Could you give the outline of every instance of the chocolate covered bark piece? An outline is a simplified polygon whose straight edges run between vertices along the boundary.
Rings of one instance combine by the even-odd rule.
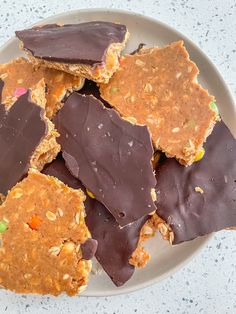
[[[188,165],[192,164],[197,153],[200,149],[213,127],[217,119],[217,114],[211,107],[211,103],[214,99],[197,81],[198,67],[189,59],[189,55],[181,40],[163,48],[144,48],[138,53],[134,55],[125,55],[122,59],[121,65],[119,69],[113,76],[108,84],[101,84],[100,87],[101,96],[124,117],[132,117],[136,119],[137,123],[147,125],[151,133],[154,146],[165,153],[169,157],[174,157],[184,165]]]
[[[78,90],[82,88],[84,81],[83,77],[76,76],[57,70],[44,67],[34,67],[34,65],[25,58],[19,58],[4,64],[0,64],[0,77],[4,80],[4,85],[2,98],[2,102],[8,107],[16,100],[16,98],[23,94],[27,89],[32,88],[42,79],[44,79],[46,86],[45,96],[46,98],[46,103],[45,108],[47,117],[52,118],[55,113],[62,107],[62,101],[66,95],[68,95],[74,90]]]
[[[149,259],[149,254],[144,249],[142,245],[144,238],[145,230],[147,233],[147,229],[146,225],[142,231],[142,238],[140,238],[140,230],[149,217],[146,216],[133,223],[121,228],[107,209],[99,202],[95,199],[88,196],[85,201],[86,223],[92,235],[92,237],[98,241],[98,247],[95,256],[102,266],[108,275],[117,286],[120,286],[127,282],[133,274],[136,267],[144,267]],[[64,161],[61,159],[56,159],[51,164],[47,165],[43,171],[43,173],[56,177],[69,186],[77,189],[81,188],[84,192],[85,189],[81,182],[72,175],[66,167]]]
[[[190,167],[183,167],[173,159],[167,159],[158,166],[156,170],[156,174],[157,184],[156,188],[157,196],[157,214],[166,221],[166,227],[171,228],[174,234],[173,244],[177,244],[185,241],[230,227],[234,227],[236,223],[236,141],[224,123],[221,122],[216,124],[215,128],[205,144],[205,154],[201,160],[195,163]]]
[[[107,82],[119,66],[119,56],[124,47],[127,40],[128,40],[129,34],[125,25],[107,22],[97,21],[76,24],[61,25],[51,24],[15,32],[17,36],[21,41],[23,48],[28,52],[32,61],[36,64],[54,68],[76,75],[83,76],[89,79],[99,82]]]
[[[118,224],[110,213],[102,204],[95,200],[90,200],[90,206],[86,206],[86,223],[92,235],[92,237],[98,241],[98,246],[96,254],[95,253],[97,259],[116,286],[121,286],[130,279],[134,272],[135,268],[134,266],[130,264],[130,260],[138,245],[141,229],[148,218],[148,215],[122,228]],[[138,261],[143,260],[143,256],[135,256]],[[144,264],[147,263],[145,259]],[[137,266],[136,260],[135,262]]]
[[[67,100],[64,106],[58,113],[55,119],[55,123],[60,135],[57,141],[61,144],[63,157],[70,172],[77,178],[95,195],[96,199],[103,203],[116,219],[120,226],[124,226],[154,211],[156,208],[154,204],[155,193],[154,188],[156,183],[151,163],[153,151],[149,132],[146,126],[134,125],[122,119],[115,110],[105,108],[100,101],[92,96],[84,96],[74,92]]]
[[[0,159],[0,193],[6,195],[9,189],[10,189],[27,174],[29,168],[32,167],[41,170],[45,163],[50,162],[54,159],[60,149],[60,147],[56,141],[57,132],[55,131],[54,126],[45,116],[45,111],[40,105],[44,106],[42,90],[44,92],[44,83],[41,87],[43,90],[37,89],[32,91],[28,90],[26,93],[19,97],[8,111],[3,104],[0,104],[0,148],[1,152]],[[2,91],[4,84],[1,80],[1,88],[0,93],[2,96]]]
[[[84,257],[81,247],[89,240],[90,234],[86,226],[84,218],[84,206],[85,194],[80,190],[75,190],[67,186],[57,179],[52,177],[41,174],[35,171],[29,173],[28,177],[14,187],[9,193],[5,201],[0,207],[0,237],[1,241],[0,258],[1,259],[0,268],[1,287],[11,290],[18,293],[29,293],[58,295],[64,292],[71,296],[81,292],[87,287],[91,265],[91,261]]]

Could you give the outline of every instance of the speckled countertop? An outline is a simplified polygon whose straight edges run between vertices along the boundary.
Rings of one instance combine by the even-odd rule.
[[[105,298],[90,298],[84,297],[70,299],[63,297],[57,299],[46,297],[41,298],[35,297],[30,299],[22,296],[2,295],[0,292],[0,313],[35,313],[39,314],[46,313],[54,314],[63,313],[97,313],[101,314],[136,313],[183,313],[205,313],[209,314],[216,313],[223,314],[228,313],[232,314],[236,313],[236,233],[224,231],[214,236],[206,248],[190,263],[180,271],[166,280],[149,288],[127,295]],[[126,0],[118,1],[110,0],[74,0],[62,1],[52,0],[48,1],[42,0],[1,0],[0,21],[0,44],[2,44],[13,35],[15,30],[23,28],[39,20],[54,14],[64,12],[69,10],[90,7],[112,7],[130,10],[151,16],[169,24],[185,34],[198,44],[219,68],[232,92],[236,97],[236,0],[230,0],[162,0],[158,1]]]

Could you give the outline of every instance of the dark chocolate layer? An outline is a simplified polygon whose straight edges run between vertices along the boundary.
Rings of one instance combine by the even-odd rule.
[[[86,260],[91,260],[95,254],[97,250],[98,243],[97,240],[90,238],[88,238],[85,243],[81,244],[82,257]]]
[[[158,166],[156,172],[157,185],[156,189],[157,195],[157,213],[162,218],[170,225],[174,232],[174,244],[176,244],[226,228],[236,226],[236,141],[224,123],[220,122],[215,127],[212,134],[209,136],[205,145],[205,154],[203,159],[188,167],[181,166],[175,159],[167,159]],[[194,189],[202,188],[203,193],[198,192]]]
[[[53,176],[57,178],[64,183],[70,187],[76,189],[82,189],[85,193],[85,189],[81,182],[71,174],[67,168],[66,169],[65,163],[60,154],[59,156],[58,154],[57,159],[56,159],[51,163],[45,166],[42,172],[43,173],[47,175]]]
[[[135,221],[151,212],[155,210],[156,208],[151,196],[151,189],[155,187],[156,182],[151,165],[151,161],[153,150],[149,132],[146,126],[142,126],[134,125],[122,119],[115,110],[105,108],[97,99],[92,96],[85,96],[73,93],[68,99],[62,109],[60,110],[55,119],[56,126],[60,134],[59,141],[62,147],[63,157],[66,161],[66,165],[72,174],[81,181],[112,214],[120,225],[124,226]]]
[[[0,193],[6,195],[11,188],[27,174],[31,157],[43,138],[47,133],[47,125],[44,119],[44,110],[40,107],[31,101],[30,92],[28,91],[27,93],[19,97],[9,111],[6,111],[4,105],[0,103],[0,152],[1,150],[0,159]],[[0,95],[2,95],[3,82],[1,81],[1,88]]]
[[[143,217],[133,223],[121,228],[107,209],[102,204],[97,201],[90,199],[90,206],[86,205],[86,223],[92,235],[92,237],[98,241],[98,246],[96,254],[97,259],[109,276],[116,286],[121,286],[130,279],[134,272],[134,266],[129,264],[129,259],[137,246],[141,229],[144,224],[147,220],[148,216]]]
[[[84,95],[91,95],[98,99],[103,103],[105,107],[110,108],[112,108],[109,104],[108,102],[101,98],[99,88],[96,83],[96,82],[89,80],[86,79],[84,84],[83,88],[78,91],[79,94]]]
[[[125,25],[99,21],[94,21],[85,23],[64,25],[62,26],[54,24],[45,25],[41,27],[36,27],[16,32],[16,36],[23,42],[24,48],[30,51],[33,55],[35,57],[50,61],[55,61],[65,63],[80,63],[92,65],[99,64],[105,62],[106,52],[110,44],[123,42],[127,30]]]
[[[0,104],[2,101],[2,94],[4,86],[4,80],[3,82],[0,78]]]
[[[134,55],[140,51],[146,44],[142,43],[140,43],[136,49],[130,53],[130,55]]]
[[[131,224],[121,229],[118,224],[108,210],[98,201],[87,196],[85,203],[86,217],[86,223],[91,233],[92,237],[98,241],[98,247],[95,256],[114,283],[115,285],[120,286],[130,279],[134,272],[134,266],[129,264],[129,259],[136,248],[138,243],[141,228],[149,216],[146,216]],[[57,159],[50,164],[44,169],[43,173],[56,177],[72,188],[82,188],[84,192],[85,189],[80,181],[70,174],[63,160]]]

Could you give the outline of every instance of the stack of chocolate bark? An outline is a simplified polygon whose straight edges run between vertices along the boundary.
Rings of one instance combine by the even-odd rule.
[[[58,295],[63,292],[73,296],[87,288],[94,255],[116,286],[121,286],[131,278],[135,269],[146,265],[150,257],[142,244],[159,230],[165,240],[175,245],[226,228],[233,228],[236,223],[236,141],[220,118],[214,97],[197,82],[198,68],[190,59],[182,41],[176,42],[162,48],[141,46],[131,54],[121,54],[130,35],[125,25],[108,22],[95,21],[80,24],[62,25],[46,25],[16,32],[21,48],[26,51],[29,58],[18,58],[0,66],[0,146],[2,152],[0,166],[0,192],[2,204],[0,208],[0,286],[19,293],[33,293]]]

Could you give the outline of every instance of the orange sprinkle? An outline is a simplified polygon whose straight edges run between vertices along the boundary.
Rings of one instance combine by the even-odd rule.
[[[34,230],[38,230],[39,227],[42,222],[41,218],[39,216],[35,215],[31,217],[29,222],[28,223],[29,227]]]

